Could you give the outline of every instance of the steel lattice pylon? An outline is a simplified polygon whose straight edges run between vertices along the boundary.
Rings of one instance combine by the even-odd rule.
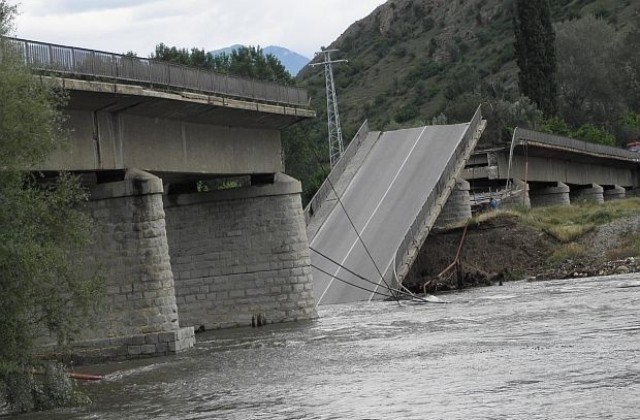
[[[320,54],[324,54],[324,61],[321,63],[315,63],[310,66],[324,65],[326,90],[328,130],[328,135],[330,159],[330,166],[333,168],[344,152],[344,148],[338,108],[338,104],[332,68],[333,63],[347,62],[347,60],[331,60],[331,53],[339,50],[334,49],[324,49]]]

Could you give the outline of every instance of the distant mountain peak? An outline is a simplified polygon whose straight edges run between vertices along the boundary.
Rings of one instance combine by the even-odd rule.
[[[262,48],[264,55],[271,54],[277,58],[291,75],[295,77],[300,70],[310,61],[310,59],[300,54],[280,46],[272,45]],[[210,51],[211,54],[215,55],[226,54],[231,54],[233,51],[246,46],[239,44],[236,44],[220,49]]]

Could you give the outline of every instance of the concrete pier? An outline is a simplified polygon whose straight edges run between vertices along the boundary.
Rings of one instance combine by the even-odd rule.
[[[570,205],[570,190],[569,186],[561,182],[557,182],[555,185],[549,186],[543,186],[536,188],[531,188],[529,192],[531,204],[532,207],[538,207],[560,205]]]
[[[500,206],[504,208],[513,207],[517,207],[522,206],[526,208],[531,208],[531,201],[530,196],[529,185],[523,181],[516,178],[512,180],[512,189],[515,193],[512,195],[503,199],[500,203]]]
[[[604,190],[602,186],[595,184],[591,184],[584,186],[571,186],[570,197],[572,203],[585,202],[592,202],[602,204],[604,201]]]
[[[614,185],[612,186],[606,186],[604,189],[604,201],[608,201],[620,199],[624,199],[626,196],[626,192],[625,188],[618,185]]]
[[[464,180],[465,179],[458,178],[454,188],[435,222],[434,227],[443,228],[447,226],[454,225],[463,224],[472,217],[470,198],[470,183]]]

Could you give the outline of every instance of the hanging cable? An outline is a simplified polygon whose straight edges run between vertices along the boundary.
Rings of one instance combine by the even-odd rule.
[[[354,231],[356,234],[359,241],[362,245],[366,253],[376,269],[382,281],[386,287],[389,291],[393,290],[386,281],[382,273],[357,229],[345,207],[338,193],[328,175],[326,180],[329,184],[337,199],[337,200]],[[399,300],[396,296],[396,300],[399,304]],[[378,282],[375,286],[379,286]]]
[[[337,261],[310,246],[310,250],[316,253],[327,260],[344,270],[360,279],[377,287],[380,286],[378,283],[366,278],[350,269],[337,262]],[[420,297],[410,292],[388,287],[381,286],[382,287],[390,292],[400,294],[411,297],[411,298],[421,300],[425,302],[429,301]],[[318,269],[326,274],[330,275],[331,277],[338,278],[322,270]],[[374,290],[373,293],[377,293]]]
[[[375,290],[371,290],[361,286],[354,284],[335,275],[330,273],[323,269],[311,263],[311,267],[312,267],[321,272],[335,279],[348,285],[362,290],[368,292],[391,298],[395,297],[393,295],[380,292]],[[371,282],[374,284],[376,283]]]

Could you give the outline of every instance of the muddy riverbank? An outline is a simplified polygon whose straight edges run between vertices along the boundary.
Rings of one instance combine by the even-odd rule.
[[[640,216],[623,217],[590,229],[574,241],[561,241],[543,229],[535,226],[510,213],[505,213],[479,221],[472,221],[465,230],[463,226],[445,230],[435,231],[430,235],[405,283],[408,288],[417,293],[425,290],[430,293],[491,284],[514,280],[544,280],[613,275],[640,271],[640,259],[635,257],[634,241],[640,230]],[[454,270],[438,277],[455,259],[459,249],[459,273]]]

